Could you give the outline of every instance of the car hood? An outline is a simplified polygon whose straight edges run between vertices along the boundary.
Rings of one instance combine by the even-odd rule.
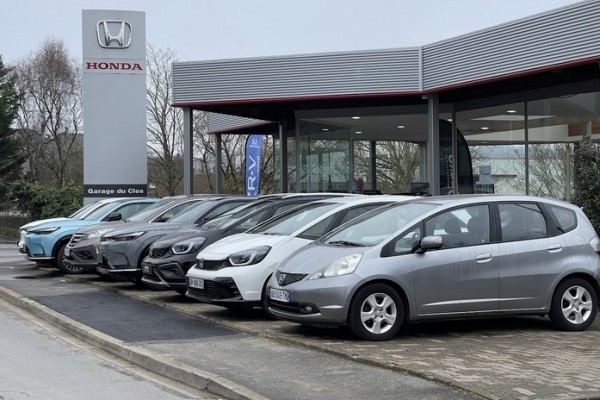
[[[190,229],[178,230],[175,232],[168,234],[164,236],[153,244],[159,248],[167,247],[179,242],[192,239],[201,238],[206,238],[211,237],[225,230],[218,229],[220,230],[211,230],[201,229],[195,228],[197,229]]]
[[[76,230],[80,227],[99,223],[99,221],[95,221],[75,219],[63,219],[61,220],[57,220],[50,222],[33,226],[33,227],[28,228],[28,231],[41,229],[53,227],[58,227],[62,229]]]
[[[170,231],[177,230],[183,228],[189,228],[193,227],[193,224],[175,223],[164,222],[162,223],[145,223],[137,224],[125,223],[123,227],[111,229],[107,236],[119,235],[124,234],[128,234],[140,231],[155,232]]]
[[[18,230],[25,230],[29,228],[37,227],[39,225],[43,225],[47,223],[53,223],[57,221],[62,221],[67,220],[70,218],[62,217],[58,217],[56,218],[51,218],[33,221],[21,226]]]
[[[357,253],[364,253],[369,249],[373,249],[368,247],[344,247],[320,245],[313,242],[299,249],[282,261],[278,268],[282,272],[289,273],[310,274],[324,269],[338,259],[342,257]]]
[[[124,227],[124,221],[111,221],[107,222],[94,222],[93,224],[81,227],[77,231],[77,233],[82,233],[84,234],[99,230],[119,228]]]
[[[208,246],[198,254],[198,258],[219,259],[226,257],[235,252],[247,250],[262,246],[268,246],[272,247],[291,238],[290,236],[276,235],[268,235],[243,233],[226,237]]]

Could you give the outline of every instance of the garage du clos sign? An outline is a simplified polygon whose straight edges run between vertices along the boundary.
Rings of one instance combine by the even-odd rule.
[[[100,10],[82,10],[83,64],[84,146],[84,201],[88,203],[100,197],[147,197],[146,115],[146,60],[145,13],[135,11]]]

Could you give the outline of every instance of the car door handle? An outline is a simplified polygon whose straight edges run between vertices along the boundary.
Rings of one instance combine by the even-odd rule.
[[[492,255],[489,253],[485,253],[483,254],[477,255],[475,259],[477,263],[484,263],[488,262],[492,259]]]
[[[552,244],[547,247],[547,249],[549,253],[553,253],[560,252],[562,249],[562,245],[560,244]]]

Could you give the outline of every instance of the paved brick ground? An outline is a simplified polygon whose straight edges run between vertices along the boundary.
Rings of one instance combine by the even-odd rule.
[[[354,339],[344,328],[332,330],[302,327],[296,324],[267,319],[261,311],[243,315],[237,315],[219,307],[195,302],[171,292],[159,292],[139,289],[130,284],[102,282],[92,276],[84,275],[70,278],[85,281],[185,313],[244,331],[298,344],[309,346],[356,360],[410,373],[457,386],[491,399],[585,399],[600,398],[600,318],[585,332],[568,333],[553,330],[547,318],[531,317],[425,323],[406,327],[395,339],[385,342],[366,342]]]

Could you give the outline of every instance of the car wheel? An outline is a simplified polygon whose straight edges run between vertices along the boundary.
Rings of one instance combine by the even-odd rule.
[[[79,274],[85,272],[85,270],[79,267],[72,266],[64,262],[64,253],[67,243],[63,243],[65,244],[61,244],[56,253],[54,263],[55,267],[65,274]]]
[[[585,280],[578,278],[571,278],[558,285],[553,296],[549,316],[553,324],[557,329],[567,331],[579,331],[584,330],[591,325],[595,318],[597,311],[597,294],[593,287]]]
[[[272,319],[276,319],[274,315],[270,312],[268,307],[269,303],[268,304],[267,288],[267,284],[270,278],[271,278],[271,274],[264,283],[262,291],[261,300],[261,305],[264,312],[268,318]]]
[[[349,328],[354,335],[361,339],[374,341],[387,340],[395,336],[403,323],[404,306],[400,297],[396,291],[388,285],[382,284],[371,284],[359,290],[352,300],[349,313],[348,320]]]

